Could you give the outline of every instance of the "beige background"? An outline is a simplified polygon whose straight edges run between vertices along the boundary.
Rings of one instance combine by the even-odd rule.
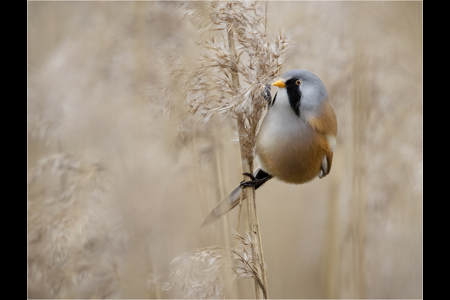
[[[239,152],[233,120],[214,117],[205,127],[186,119],[183,85],[170,75],[176,67],[186,68],[195,63],[197,24],[182,16],[184,9],[203,7],[208,3],[156,2],[32,2],[28,3],[28,294],[30,298],[180,298],[174,290],[164,291],[162,286],[174,269],[171,259],[197,248],[208,246],[227,246],[237,222],[237,211],[230,212],[225,219],[206,228],[198,227],[215,203],[241,180]],[[422,298],[423,263],[422,68],[422,2],[268,2],[268,34],[271,38],[281,30],[291,39],[283,71],[301,67],[316,73],[326,85],[339,122],[337,146],[330,176],[300,186],[288,185],[273,179],[256,192],[270,298]],[[245,279],[228,285],[226,296],[230,298],[253,298],[253,281]]]

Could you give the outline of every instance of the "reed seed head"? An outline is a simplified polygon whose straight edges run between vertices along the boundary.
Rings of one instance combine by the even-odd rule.
[[[244,134],[240,134],[240,141],[246,152],[248,160],[252,158],[258,124],[267,103],[264,98],[267,87],[279,74],[284,61],[281,57],[288,46],[288,39],[280,32],[279,36],[272,38],[267,37],[265,27],[267,16],[264,5],[256,1],[212,1],[210,5],[207,25],[199,31],[200,36],[198,62],[197,66],[190,72],[186,82],[187,100],[190,114],[195,114],[201,117],[205,123],[214,115],[230,115],[238,120],[238,126],[244,127]],[[190,14],[200,18],[201,14],[190,11]]]
[[[164,284],[164,290],[174,290],[177,294],[186,298],[195,298],[204,299],[211,298],[220,299],[224,298],[225,288],[226,283],[223,275],[224,271],[231,269],[234,273],[234,279],[247,278],[254,278],[263,289],[264,289],[258,268],[261,268],[261,258],[254,254],[255,244],[252,240],[250,233],[245,237],[233,230],[237,241],[236,245],[233,249],[218,247],[209,247],[193,250],[192,252],[181,255],[172,260],[175,270],[170,274],[170,282]]]

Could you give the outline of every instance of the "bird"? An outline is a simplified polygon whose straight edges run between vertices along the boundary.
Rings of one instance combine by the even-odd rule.
[[[267,102],[268,110],[260,126],[256,139],[256,153],[259,159],[260,165],[252,174],[248,173],[242,174],[250,176],[251,180],[241,182],[230,194],[220,201],[205,219],[201,226],[209,225],[217,220],[240,203],[242,187],[254,186],[255,190],[274,177],[289,184],[302,184],[317,178],[323,178],[330,173],[335,148],[338,125],[336,115],[328,97],[327,89],[320,78],[309,70],[295,69],[286,72],[277,80],[270,85],[277,87],[278,91],[271,100],[270,89],[268,94],[264,95]]]

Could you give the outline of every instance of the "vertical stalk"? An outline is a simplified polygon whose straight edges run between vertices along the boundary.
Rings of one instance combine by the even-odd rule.
[[[258,219],[256,210],[255,193],[254,187],[250,187],[242,190],[242,192],[247,201],[249,226],[250,234],[254,245],[253,252],[253,259],[254,267],[257,273],[255,280],[255,293],[256,299],[267,299],[267,285],[265,271],[264,267],[265,265],[263,257],[261,240],[260,236]],[[245,117],[242,115],[238,115],[237,124],[239,137],[242,166],[242,172],[253,173],[253,155],[251,149],[246,148],[244,138],[248,134],[245,128]],[[227,29],[228,42],[229,50],[233,57],[236,57],[236,52],[233,28],[229,25]],[[237,69],[237,66],[233,66],[231,72],[233,87],[237,91],[239,88],[239,77]]]
[[[339,204],[339,200],[337,196],[339,186],[338,177],[333,177],[329,194],[328,207],[329,212],[326,238],[325,243],[326,247],[325,268],[325,289],[324,298],[331,299],[335,299],[340,297],[339,275],[340,269],[339,265],[341,253],[341,250],[339,246],[340,240]],[[337,165],[335,163],[333,166],[335,173]]]
[[[354,237],[353,244],[353,267],[352,271],[354,284],[354,297],[362,299],[366,296],[365,256],[366,214],[366,185],[365,176],[366,172],[365,167],[366,163],[365,150],[366,141],[365,136],[365,130],[367,127],[367,103],[366,62],[361,50],[357,47],[354,69],[354,73],[359,75],[356,80],[354,87],[353,108],[353,155],[354,159],[353,172],[352,209],[352,221],[351,225],[352,235]]]
[[[254,246],[252,250],[253,259],[254,266],[257,272],[257,278],[255,278],[255,294],[256,299],[268,299],[267,287],[267,283],[261,239],[259,228],[259,223],[256,209],[255,192],[254,187],[249,187],[242,190],[247,202],[247,206],[249,227],[249,233]],[[243,145],[242,137],[245,136],[246,132],[242,120],[238,120],[238,130],[240,142],[240,147],[242,166],[243,172],[252,173],[253,167],[253,155],[247,151]],[[250,180],[251,178],[246,179]]]

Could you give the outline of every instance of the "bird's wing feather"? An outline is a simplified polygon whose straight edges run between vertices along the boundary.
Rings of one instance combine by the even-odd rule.
[[[322,103],[320,114],[321,118],[312,117],[308,119],[308,122],[315,130],[320,136],[318,140],[324,150],[326,154],[322,163],[321,168],[321,172],[318,178],[323,178],[330,172],[332,164],[334,147],[335,149],[337,130],[337,121],[335,113],[331,104],[328,99]]]
[[[319,112],[320,118],[314,116],[308,117],[308,122],[316,131],[321,133],[325,135],[328,135],[336,137],[337,133],[337,121],[335,113],[333,108],[331,104],[328,99],[322,103],[321,108]]]

